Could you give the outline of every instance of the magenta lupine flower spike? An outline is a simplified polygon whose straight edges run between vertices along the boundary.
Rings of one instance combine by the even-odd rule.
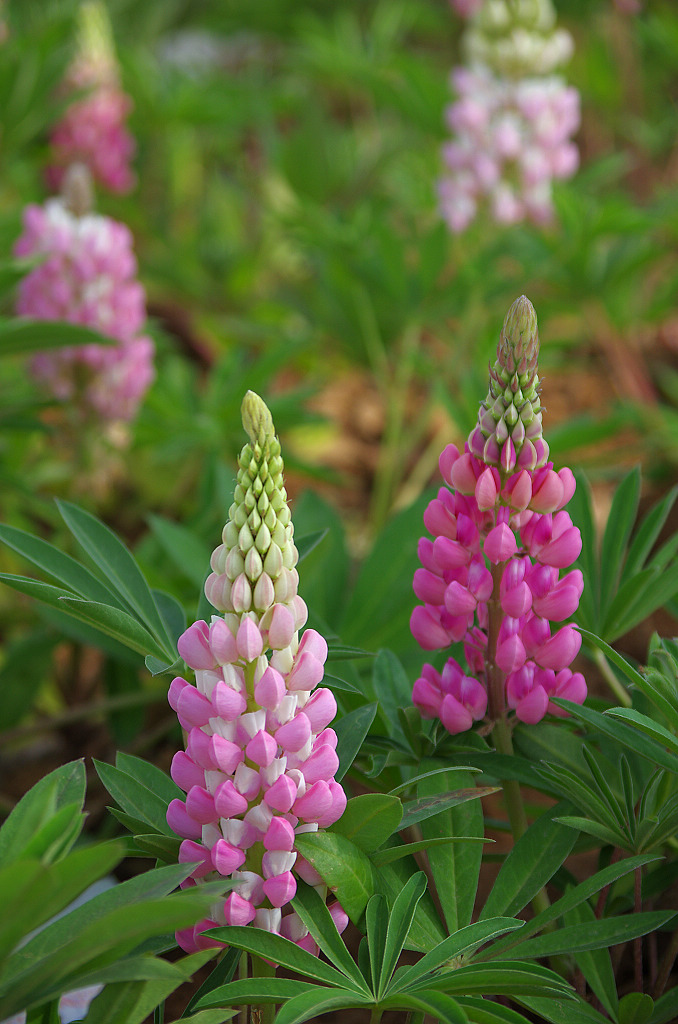
[[[321,686],[328,647],[323,637],[311,628],[298,636],[307,619],[307,607],[298,593],[297,554],[283,477],[283,460],[269,410],[258,395],[248,391],[242,406],[243,424],[251,440],[241,452],[233,504],[204,589],[209,600],[221,614],[192,624],[178,640],[179,653],[195,673],[196,685],[177,677],[170,686],[169,699],[187,736],[186,750],[175,755],[170,774],[187,795],[185,801],[173,800],[168,809],[168,823],[183,839],[179,860],[195,864],[189,883],[222,877],[230,883],[209,918],[176,938],[188,952],[211,942],[200,934],[212,925],[251,924],[283,935],[315,953],[315,945],[299,917],[287,906],[295,895],[298,876],[326,893],[320,877],[295,850],[295,835],[329,826],[341,816],[346,805],[345,793],[334,777],[338,767],[335,732],[328,727],[336,713],[336,702],[330,690]],[[330,909],[340,931],[348,920],[337,903]]]
[[[104,421],[131,421],[154,375],[152,340],[141,333],[146,317],[144,290],[136,279],[136,265],[131,234],[125,225],[88,211],[88,173],[82,165],[73,165],[64,181],[64,197],[49,199],[43,206],[29,205],[24,212],[23,233],[14,247],[14,255],[44,257],[19,283],[16,307],[17,314],[43,320],[61,320],[88,326],[116,340],[118,344],[107,346],[92,344],[38,354],[31,364],[32,372],[58,399],[72,401]]]
[[[105,5],[94,0],[81,4],[78,16],[78,50],[64,83],[64,92],[82,94],[69,105],[50,136],[51,154],[47,177],[50,187],[59,191],[66,171],[72,163],[85,163],[96,183],[112,192],[120,194],[129,192],[135,184],[135,176],[130,165],[136,146],[125,122],[132,108],[132,101],[121,88],[110,23]]]
[[[449,444],[440,456],[440,471],[447,485],[428,506],[423,521],[434,539],[422,538],[418,546],[422,567],[415,572],[414,591],[423,604],[413,610],[411,632],[425,650],[443,649],[462,641],[467,669],[450,657],[441,673],[427,664],[413,688],[413,700],[424,718],[439,717],[450,733],[462,732],[487,716],[490,723],[514,710],[516,718],[533,725],[547,713],[564,714],[550,699],[557,696],[582,704],[587,694],[583,676],[569,668],[580,647],[581,637],[571,624],[559,625],[575,613],[584,586],[580,570],[559,574],[577,559],[581,549],[581,535],[564,509],[576,486],[571,470],[554,471],[543,436],[537,364],[539,346],[536,313],[524,295],[511,306],[500,335],[496,362],[490,370],[490,387],[463,453]]]

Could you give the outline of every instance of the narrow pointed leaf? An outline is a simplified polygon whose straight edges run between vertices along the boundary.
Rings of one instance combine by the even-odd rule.
[[[276,1017],[276,1024],[301,1024],[305,1021],[314,1019],[324,1013],[334,1010],[340,1010],[373,1005],[371,997],[364,996],[344,989],[330,989],[313,990],[296,996],[286,1002],[280,1009]]]
[[[332,986],[344,987],[352,984],[341,972],[282,936],[259,929],[243,926],[229,926],[225,928],[210,929],[208,934],[234,947],[262,957],[305,976]]]
[[[310,932],[321,950],[332,964],[352,981],[357,988],[365,993],[369,991],[360,971],[356,965],[338,931],[325,902],[312,886],[299,882],[295,898],[292,902],[294,909]]]
[[[100,568],[109,582],[126,602],[140,617],[148,629],[162,645],[168,639],[172,644],[173,638],[168,636],[149,586],[133,556],[115,533],[94,516],[70,502],[58,501],[59,510],[67,526],[95,564]]]
[[[380,894],[376,894],[370,898],[366,910],[366,925],[369,955],[370,974],[372,990],[380,999],[380,976],[383,963],[389,922],[388,907],[385,897]]]
[[[383,999],[382,1006],[386,1009],[405,1009],[416,1012],[422,1015],[430,1014],[433,1019],[444,1024],[468,1024],[469,1018],[457,1001],[444,993],[434,990],[423,990],[416,993],[402,993],[396,997]]]
[[[471,951],[498,936],[524,927],[524,922],[509,918],[494,918],[467,925],[444,940],[414,965],[398,976],[389,991],[401,991],[420,981],[425,975],[438,969],[446,963]]]
[[[334,727],[338,739],[337,746],[337,754],[339,758],[339,767],[335,775],[336,781],[340,781],[351,766],[362,745],[375,717],[378,706],[375,702],[364,706],[341,717],[335,722]]]
[[[328,832],[319,832],[297,835],[294,845],[302,855],[316,869],[328,886],[336,895],[349,917],[356,923],[360,920],[369,899],[375,890],[372,866],[367,856],[345,837]]]
[[[499,787],[480,787],[472,789],[462,789],[452,792],[447,792],[434,796],[422,798],[405,803],[403,817],[399,828],[404,829],[434,816],[448,809],[470,801],[478,800],[499,790]]]
[[[478,837],[460,836],[444,836],[442,837],[422,840],[400,846],[393,846],[378,850],[371,854],[372,863],[376,866],[388,864],[417,852],[435,847],[445,848],[450,843],[476,843],[481,845],[485,843],[493,843],[493,840]]]
[[[143,655],[150,653],[162,659],[167,659],[169,652],[165,647],[161,646],[152,634],[131,615],[115,607],[70,597],[66,595],[61,598],[57,607],[68,610],[71,615],[95,627],[108,636],[112,637],[134,650]],[[42,600],[48,600],[45,596],[35,594]]]
[[[195,1005],[199,1009],[238,1005],[250,1005],[283,1003],[296,996],[311,991],[316,992],[324,990],[305,982],[285,979],[275,977],[273,978],[249,978],[232,981],[215,989],[201,997]]]
[[[427,881],[424,873],[420,872],[412,877],[394,902],[389,919],[386,939],[378,986],[377,997],[380,1001],[384,993],[402,951],[410,929],[417,905],[424,893]]]
[[[493,917],[514,915],[524,908],[550,879],[571,851],[576,839],[576,832],[552,821],[562,804],[545,812],[534,822],[516,843],[503,864],[493,887],[480,915],[482,920]]]
[[[166,821],[167,803],[162,797],[158,796],[135,778],[117,768],[95,759],[94,764],[100,779],[110,794],[127,813],[147,822],[158,832],[174,837],[174,833]]]
[[[121,607],[113,590],[100,581],[90,570],[46,541],[23,530],[4,524],[0,524],[0,539],[18,553],[49,575],[63,587],[69,587],[79,596],[102,603],[116,603]]]

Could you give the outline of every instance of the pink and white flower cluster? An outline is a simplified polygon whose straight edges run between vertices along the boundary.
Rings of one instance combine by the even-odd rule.
[[[42,206],[29,204],[24,213],[22,234],[14,248],[15,256],[45,258],[20,281],[16,308],[18,314],[41,320],[59,320],[88,326],[115,340],[117,344],[108,346],[91,344],[41,353],[32,362],[33,373],[60,400],[82,399],[84,405],[106,420],[131,420],[154,376],[152,340],[141,333],[146,317],[144,289],[136,279],[136,264],[131,233],[124,225],[104,216],[89,214],[75,216],[62,199],[52,198]]]
[[[249,392],[243,404],[243,420],[252,440],[241,455],[235,498],[221,543],[212,556],[213,572],[206,582],[206,595],[222,614],[193,624],[179,639],[179,653],[195,672],[196,686],[179,677],[172,682],[168,697],[187,735],[186,750],[175,754],[170,774],[187,796],[171,802],[167,822],[182,839],[180,861],[196,864],[187,883],[223,878],[229,882],[227,896],[213,907],[212,916],[176,937],[187,952],[214,942],[200,933],[213,926],[251,924],[285,936],[314,953],[316,945],[296,912],[284,910],[296,894],[297,875],[326,895],[322,879],[295,849],[295,836],[329,826],[340,817],[347,803],[343,788],[333,779],[338,767],[336,734],[329,726],[337,711],[332,691],[321,686],[328,649],[324,638],[312,628],[299,635],[308,611],[297,591],[297,555],[282,476],[283,465],[269,413],[261,399]],[[340,932],[349,919],[336,902],[330,911]]]
[[[488,713],[491,721],[511,708],[520,720],[534,725],[547,713],[564,714],[551,700],[556,696],[582,704],[587,692],[583,676],[569,667],[580,648],[581,636],[571,624],[560,625],[576,611],[583,588],[582,572],[573,569],[561,577],[560,570],[570,567],[581,551],[581,536],[564,507],[574,493],[575,481],[570,469],[554,470],[541,430],[534,351],[522,360],[522,374],[505,342],[518,322],[529,328],[531,306],[524,297],[516,302],[507,317],[489,394],[463,453],[449,444],[440,457],[440,471],[449,488],[442,488],[424,513],[424,522],[433,539],[421,538],[418,550],[422,568],[415,571],[414,591],[423,604],[413,610],[410,629],[425,650],[444,649],[457,642],[463,643],[467,669],[451,657],[441,672],[426,664],[413,688],[413,701],[425,718],[439,717],[450,733],[464,732]],[[505,385],[511,398],[507,402],[500,389]],[[507,373],[507,356],[513,368]]]
[[[51,163],[47,170],[47,179],[51,189],[60,190],[67,168],[76,162],[87,166],[95,182],[114,193],[123,194],[133,189],[136,179],[130,165],[136,146],[126,126],[126,121],[133,107],[132,100],[122,91],[109,20],[104,4],[91,0],[81,4],[79,12],[79,49],[64,81],[64,92],[81,94],[70,103],[50,135]]]
[[[553,71],[571,55],[572,41],[569,33],[555,27],[555,15],[550,0],[522,0],[517,4],[501,0],[488,0],[465,12],[473,17],[463,37],[467,63],[453,70],[450,81],[457,98],[447,109],[445,118],[453,139],[442,148],[446,172],[437,185],[440,211],[453,233],[463,232],[485,206],[498,223],[511,224],[526,220],[543,225],[553,218],[552,181],[570,177],[578,168],[579,153],[572,139],[580,124],[579,93]]]
[[[459,67],[452,72],[452,82],[459,99],[447,109],[447,123],[454,137],[442,150],[447,172],[437,185],[441,212],[452,231],[463,232],[475,218],[482,204],[488,204],[494,219],[501,224],[511,224],[527,219],[539,224],[549,223],[553,216],[552,181],[570,177],[578,167],[579,153],[571,138],[579,125],[579,93],[557,76],[531,77],[514,81],[501,78],[482,65]]]

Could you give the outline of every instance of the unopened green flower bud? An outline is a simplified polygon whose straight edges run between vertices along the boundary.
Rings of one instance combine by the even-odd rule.
[[[491,367],[488,395],[480,407],[477,425],[469,438],[470,451],[489,465],[496,466],[509,475],[516,466],[535,463],[541,465],[546,461],[548,451],[541,436],[541,417],[537,369],[539,342],[536,313],[531,303],[525,296],[520,296],[511,306],[506,316],[500,335],[495,364]],[[521,451],[527,444],[530,448],[521,462]]]

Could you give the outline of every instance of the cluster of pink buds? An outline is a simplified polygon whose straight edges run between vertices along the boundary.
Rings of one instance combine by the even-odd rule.
[[[498,223],[512,224],[526,219],[538,224],[548,223],[553,217],[552,181],[570,177],[578,167],[579,153],[571,139],[580,123],[579,93],[551,70],[571,54],[571,39],[567,33],[554,28],[550,0],[524,0],[515,6],[504,0],[495,0],[482,6],[465,33],[467,65],[454,69],[450,81],[458,99],[446,110],[446,120],[453,137],[442,149],[446,172],[438,184],[440,211],[454,233],[464,232],[484,205]]]
[[[306,605],[298,594],[297,553],[282,475],[283,462],[269,411],[259,396],[249,391],[243,402],[243,423],[250,439],[240,455],[237,483],[222,542],[214,551],[204,592],[220,614],[193,624],[178,641],[179,653],[195,673],[196,685],[177,677],[170,686],[169,699],[187,736],[186,750],[175,754],[170,774],[186,794],[186,800],[173,800],[168,809],[168,823],[181,838],[180,861],[196,864],[187,883],[224,878],[228,895],[213,908],[212,917],[177,935],[178,943],[189,952],[213,942],[200,933],[218,925],[253,925],[285,936],[309,951],[317,952],[314,942],[297,914],[287,907],[297,891],[296,875],[326,894],[320,875],[295,851],[295,836],[327,827],[340,817],[347,803],[344,791],[334,778],[338,766],[336,733],[328,727],[337,712],[334,695],[320,684],[328,651],[324,638],[312,628],[298,636],[307,619]],[[348,921],[344,910],[336,903],[329,909],[340,932]]]
[[[82,3],[79,13],[79,30],[80,40],[77,55],[68,73],[64,86],[65,92],[81,94],[69,104],[60,120],[51,133],[51,161],[46,173],[50,188],[60,190],[65,170],[73,163],[83,163],[88,167],[93,178],[98,184],[114,193],[125,194],[133,188],[135,181],[130,165],[135,149],[135,143],[126,126],[126,120],[132,108],[132,101],[121,89],[109,22],[104,5],[98,2]]]
[[[487,394],[463,453],[449,444],[440,456],[440,471],[448,487],[441,489],[424,514],[424,522],[433,539],[421,538],[418,550],[422,567],[415,572],[414,591],[424,604],[415,608],[410,621],[413,635],[424,649],[437,650],[462,642],[467,666],[466,671],[451,657],[441,672],[426,664],[413,688],[413,701],[425,718],[439,717],[450,733],[463,732],[487,715],[491,723],[512,709],[519,720],[534,725],[548,712],[561,716],[564,712],[551,702],[554,697],[582,703],[587,695],[583,676],[569,667],[579,649],[582,637],[570,623],[551,629],[575,613],[584,585],[580,570],[559,574],[576,560],[581,550],[581,536],[564,507],[574,493],[575,481],[570,469],[554,470],[543,435],[537,364],[539,346],[536,313],[525,296],[515,301],[505,319]]]
[[[60,400],[74,400],[106,421],[130,421],[153,378],[153,342],[141,333],[146,317],[144,289],[136,279],[136,265],[131,234],[126,226],[103,216],[82,212],[86,206],[86,169],[74,164],[65,182],[65,197],[49,199],[43,206],[29,205],[24,212],[23,231],[13,250],[20,257],[44,257],[19,283],[16,313],[42,320],[60,320],[87,326],[117,341],[111,345],[91,344],[38,354],[32,364],[33,374]]]

